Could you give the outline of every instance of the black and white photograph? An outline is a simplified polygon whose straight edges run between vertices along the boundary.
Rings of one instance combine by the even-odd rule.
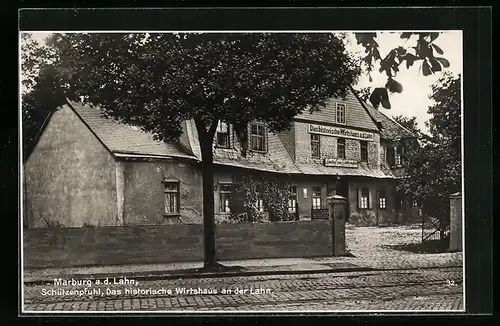
[[[409,312],[465,312],[465,237],[463,153],[463,34],[461,30],[187,31],[180,30],[150,31],[45,31],[19,31],[21,178],[21,304],[23,313],[118,313]]]

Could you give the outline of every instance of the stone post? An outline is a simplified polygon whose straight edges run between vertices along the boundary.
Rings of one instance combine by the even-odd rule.
[[[345,255],[346,251],[345,240],[345,233],[346,211],[347,200],[344,197],[337,195],[327,198],[329,217],[331,221],[332,233],[332,256],[341,256]]]
[[[462,250],[462,194],[459,192],[449,195],[450,203],[450,224],[449,247],[449,251],[458,251]]]

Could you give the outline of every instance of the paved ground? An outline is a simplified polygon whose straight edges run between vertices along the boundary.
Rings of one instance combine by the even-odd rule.
[[[464,306],[462,301],[463,281],[461,268],[444,268],[440,269],[392,271],[354,272],[320,274],[238,277],[144,281],[138,281],[138,284],[117,284],[81,286],[66,286],[50,284],[24,287],[25,311],[176,311],[225,311],[230,310],[253,311],[354,310],[462,310]],[[71,290],[83,292],[74,294],[66,292]]]
[[[421,243],[421,229],[419,224],[410,226],[382,227],[358,227],[354,228],[348,227],[346,230],[346,243],[348,248],[355,258],[348,257],[339,259],[339,261],[347,261],[360,266],[380,269],[442,267],[447,266],[462,266],[463,262],[463,257],[462,252],[445,253],[419,254],[401,250],[394,249],[394,246],[416,243]]]

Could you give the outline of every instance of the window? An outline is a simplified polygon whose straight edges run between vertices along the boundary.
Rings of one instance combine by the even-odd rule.
[[[313,187],[312,190],[312,203],[313,209],[320,209],[322,208],[321,201],[321,188],[319,187]]]
[[[265,210],[264,204],[263,197],[262,193],[258,192],[256,194],[256,204],[255,202],[256,207],[259,212],[264,212]]]
[[[179,206],[180,202],[179,189],[179,182],[164,182],[165,205],[165,214],[179,214]]]
[[[403,149],[401,145],[399,145],[396,147],[395,158],[395,164],[398,168],[399,167],[402,165],[402,159]]]
[[[217,128],[216,135],[216,145],[217,147],[228,148],[230,147],[230,139],[229,124],[225,123],[226,122],[219,121]]]
[[[361,188],[361,194],[359,202],[359,208],[362,209],[367,209],[369,205],[369,189],[367,188]]]
[[[368,142],[366,141],[360,141],[360,145],[361,161],[363,162],[367,162],[368,160]]]
[[[289,200],[288,205],[288,209],[290,213],[294,213],[296,212],[297,196],[297,190],[296,186],[292,186]]]
[[[345,105],[340,103],[337,103],[336,106],[336,123],[345,124]]]
[[[414,207],[418,207],[418,202],[415,198],[412,202],[412,206]]]
[[[251,130],[250,135],[251,133],[251,150],[264,152],[265,150],[265,138],[264,125],[255,123],[253,123],[250,128]]]
[[[345,139],[341,138],[338,138],[337,141],[337,158],[344,159],[345,159]]]
[[[310,135],[311,139],[311,152],[312,158],[320,158],[320,136],[316,134],[312,134]]]
[[[382,162],[380,163],[386,163],[387,161],[386,154],[387,156],[387,151],[385,146],[382,146],[382,155],[381,160]]]
[[[394,148],[392,146],[388,146],[386,152],[386,162],[390,165],[388,166],[393,166],[395,164],[394,161]]]
[[[381,209],[385,209],[386,207],[386,196],[385,189],[380,189],[379,194],[379,208]]]
[[[219,189],[220,208],[220,212],[225,213],[229,213],[230,211],[230,203],[232,195],[232,185],[230,184],[219,184]]]

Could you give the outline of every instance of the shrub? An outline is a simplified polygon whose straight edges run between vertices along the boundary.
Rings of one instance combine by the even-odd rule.
[[[233,221],[238,222],[262,222],[266,221],[268,216],[270,222],[288,221],[294,219],[294,216],[288,212],[288,202],[291,192],[291,185],[282,177],[277,176],[269,177],[241,175],[233,175],[233,198],[230,209],[231,213],[229,218]],[[256,205],[258,197],[258,193],[260,193],[265,208],[268,214],[261,212]]]
[[[359,227],[363,226],[368,227],[377,225],[376,224],[376,216],[374,212],[370,211],[360,211],[362,212],[357,212],[351,213],[350,217],[349,218],[349,223]]]
[[[52,220],[46,217],[43,217],[44,223],[47,228],[52,229],[59,228],[63,228],[66,226],[60,222],[56,220]]]

